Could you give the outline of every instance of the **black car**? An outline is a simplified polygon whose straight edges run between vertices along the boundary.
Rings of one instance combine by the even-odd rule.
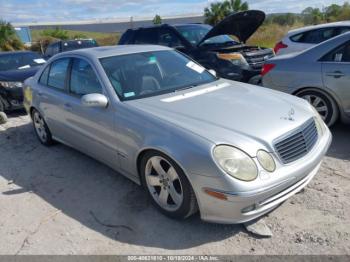
[[[74,40],[63,40],[52,43],[46,48],[44,56],[47,59],[59,53],[72,50],[85,48],[98,47],[96,40],[92,39],[78,39]]]
[[[201,64],[208,69],[214,69],[220,77],[238,81],[255,83],[260,77],[261,68],[266,60],[274,56],[273,50],[269,48],[263,48],[255,46],[249,46],[245,44],[249,38],[261,25],[265,19],[265,13],[256,9],[232,14],[227,17],[214,27],[204,24],[189,24],[171,25],[165,24],[158,26],[147,27],[127,30],[120,39],[119,44],[152,44],[169,46],[174,48],[189,56]],[[229,35],[236,37],[238,41],[233,40]]]
[[[34,52],[24,51],[17,51],[15,52],[0,52],[0,111],[8,111],[21,108],[23,107],[22,103],[23,101],[23,92],[22,87],[24,80],[34,75],[42,64],[46,61],[38,54]]]

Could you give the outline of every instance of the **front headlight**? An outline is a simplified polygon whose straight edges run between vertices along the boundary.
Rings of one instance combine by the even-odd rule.
[[[312,110],[313,110],[314,114],[314,117],[315,123],[319,136],[322,136],[324,134],[325,130],[325,124],[318,112],[314,107],[310,105]]]
[[[217,57],[221,59],[230,61],[233,64],[239,66],[249,66],[248,62],[246,60],[242,54],[238,53],[217,53]]]
[[[263,150],[259,150],[257,153],[257,158],[260,164],[266,171],[271,172],[275,171],[276,166],[273,157],[267,152]]]
[[[0,86],[2,86],[6,88],[19,88],[23,87],[23,83],[21,82],[5,81],[0,81]]]
[[[252,158],[242,151],[236,148],[229,146],[224,145],[220,145],[215,148],[213,154],[216,162],[225,172],[231,176],[240,180],[247,181],[251,181],[257,178],[258,172],[257,167],[255,163]]]

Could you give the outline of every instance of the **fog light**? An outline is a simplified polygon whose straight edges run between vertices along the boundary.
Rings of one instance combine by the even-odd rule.
[[[255,204],[248,206],[242,209],[241,208],[241,213],[247,213],[256,209],[256,208]]]

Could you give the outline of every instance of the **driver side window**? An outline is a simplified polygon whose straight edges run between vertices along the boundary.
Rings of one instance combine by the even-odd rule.
[[[75,58],[73,61],[72,65],[70,81],[70,92],[76,95],[81,96],[88,94],[97,93],[102,94],[102,87],[93,69],[89,63],[83,59],[79,59]]]

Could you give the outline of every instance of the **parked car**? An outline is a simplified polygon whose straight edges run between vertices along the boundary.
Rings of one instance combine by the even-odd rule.
[[[301,53],[277,56],[266,63],[262,71],[264,86],[298,96],[307,100],[313,105],[326,123],[330,126],[334,124],[339,117],[345,122],[350,123],[350,33],[346,33],[335,38],[331,39]]]
[[[77,39],[73,40],[63,40],[52,43],[46,48],[44,56],[47,59],[59,53],[78,49],[96,47],[98,46],[96,40],[92,39]]]
[[[134,45],[94,48],[63,53],[54,57],[41,71],[25,82],[25,108],[32,118],[35,131],[41,143],[48,146],[55,140],[75,148],[105,163],[134,181],[144,186],[153,202],[166,215],[176,218],[186,218],[199,209],[203,220],[225,223],[238,223],[251,220],[269,211],[306,186],[316,173],[331,141],[331,133],[312,106],[304,100],[279,92],[247,84],[217,78],[203,67],[187,57],[169,47]]]
[[[274,50],[276,55],[280,55],[285,54],[302,51],[307,49],[327,40],[344,33],[350,31],[350,21],[343,21],[341,22],[337,22],[317,25],[309,26],[289,31],[286,36],[284,36],[282,40],[275,45]]]
[[[272,49],[246,45],[245,43],[250,37],[258,29],[265,19],[265,13],[261,11],[251,10],[250,11],[240,12],[230,15],[214,27],[204,24],[188,24],[170,25],[166,24],[144,28],[130,29],[123,34],[119,42],[120,45],[129,44],[156,44],[175,48],[198,62],[206,68],[215,70],[220,77],[238,81],[256,83],[263,64],[266,60],[274,56]],[[239,41],[233,40],[229,35],[235,36]]]
[[[23,108],[23,93],[22,86],[25,79],[32,76],[37,72],[39,68],[46,61],[38,54],[33,52],[25,51],[18,51],[14,52],[0,52],[0,112],[9,111],[21,108]]]

